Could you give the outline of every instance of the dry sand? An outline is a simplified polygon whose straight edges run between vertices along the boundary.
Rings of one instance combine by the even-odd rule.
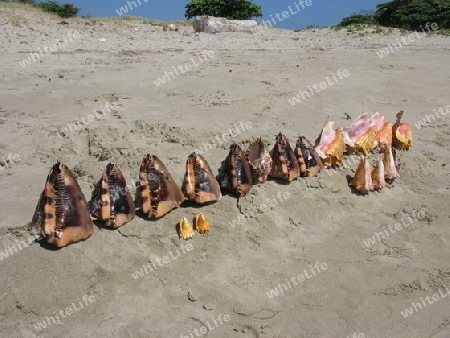
[[[450,297],[444,298],[404,319],[400,311],[450,285],[449,184],[449,116],[443,116],[419,131],[414,125],[425,115],[449,104],[450,39],[441,36],[425,37],[381,60],[375,53],[399,37],[401,33],[357,35],[325,29],[296,32],[269,29],[261,34],[196,34],[187,26],[179,32],[162,32],[162,28],[134,21],[100,21],[90,26],[79,20],[69,20],[69,26],[41,14],[12,9],[0,9],[0,56],[2,61],[0,99],[0,159],[17,153],[21,159],[0,172],[1,205],[0,250],[16,245],[16,241],[30,238],[27,229],[50,167],[59,159],[73,169],[87,200],[108,161],[118,163],[130,184],[137,179],[140,161],[147,152],[158,155],[180,183],[188,154],[241,121],[250,121],[253,127],[232,139],[246,146],[258,135],[271,143],[280,130],[293,142],[301,134],[314,141],[328,116],[338,126],[349,126],[344,113],[355,117],[364,112],[379,112],[392,122],[400,108],[405,110],[405,121],[413,125],[415,142],[411,151],[398,153],[402,160],[401,177],[390,187],[364,197],[353,194],[346,183],[356,167],[355,163],[330,176],[325,170],[317,178],[300,180],[285,186],[274,181],[253,188],[240,202],[242,212],[247,214],[281,192],[289,192],[290,198],[232,228],[228,222],[241,215],[234,198],[225,196],[220,202],[201,208],[212,224],[212,231],[205,238],[196,234],[191,242],[194,249],[136,280],[131,274],[155,259],[173,253],[185,243],[179,240],[174,226],[181,217],[192,218],[197,209],[191,206],[181,207],[154,223],[138,217],[115,232],[96,227],[93,237],[55,252],[36,243],[0,261],[0,337],[197,337],[203,324],[213,327],[204,337],[347,337],[357,333],[369,337],[450,337]],[[288,99],[341,69],[348,69],[351,76],[299,104],[290,106]],[[152,82],[177,65],[188,62],[203,51],[212,50],[215,56],[203,64],[159,87]],[[328,269],[271,299],[266,293],[316,263],[326,263]],[[426,213],[422,219],[367,248],[363,240],[417,211]],[[60,138],[57,131],[101,108],[107,102],[116,103],[118,108],[77,131]],[[84,296],[94,295],[96,301],[39,332],[33,326],[75,303]],[[204,154],[214,171],[227,154],[231,140]],[[23,68],[19,64],[24,58],[57,42],[58,50]],[[80,38],[65,44],[62,38],[75,29],[80,33]],[[216,327],[214,320],[220,314],[230,316],[230,321]]]

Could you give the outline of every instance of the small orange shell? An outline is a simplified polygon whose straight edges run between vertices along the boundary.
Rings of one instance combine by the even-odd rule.
[[[376,165],[371,174],[374,190],[380,190],[385,187],[384,168],[384,164],[382,160],[379,160]]]
[[[194,221],[195,226],[195,230],[199,232],[201,234],[205,234],[209,232],[210,226],[208,219],[206,218],[202,212],[197,212],[199,213],[196,213]]]
[[[193,236],[193,229],[192,227],[186,218],[182,218],[179,223],[178,226],[178,231],[179,237],[185,240],[191,239]]]
[[[409,124],[400,122],[404,112],[402,109],[396,116],[397,119],[395,124],[393,125],[392,134],[392,143],[395,148],[400,149],[409,150],[412,145],[413,138],[411,126]]]
[[[368,194],[368,192],[373,190],[373,186],[371,174],[371,168],[369,163],[366,157],[362,158],[353,178],[349,185],[354,187],[356,190],[362,194]]]

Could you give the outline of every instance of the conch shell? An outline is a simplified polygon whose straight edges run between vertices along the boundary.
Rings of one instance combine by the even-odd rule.
[[[230,145],[230,150],[228,156],[223,162],[218,174],[217,179],[222,189],[226,190],[234,194],[238,197],[244,197],[250,190],[252,186],[252,177],[249,165],[245,156],[240,146],[236,144]]]
[[[135,201],[136,207],[141,207],[141,211],[149,218],[157,219],[163,216],[170,212],[173,209],[179,207],[184,200],[184,196],[179,186],[174,180],[164,164],[157,156],[148,154],[143,160],[140,169],[139,180],[140,178],[139,186],[136,192],[136,199]]]
[[[193,229],[189,222],[186,218],[182,218],[178,224],[177,230],[178,230],[179,237],[185,240],[191,239],[192,238],[194,233],[193,230]]]
[[[195,220],[194,224],[195,226],[195,230],[199,232],[199,233],[203,235],[209,232],[210,228],[210,225],[208,220],[201,211],[195,214]]]
[[[392,138],[393,146],[398,149],[409,150],[412,145],[413,138],[411,126],[409,124],[400,122],[403,116],[404,112],[402,109],[396,116],[396,122],[393,126],[392,133]]]
[[[255,142],[250,145],[246,153],[252,176],[253,184],[263,184],[265,183],[270,172],[272,167],[272,159],[269,152],[265,148],[264,144],[259,136]]]
[[[321,158],[326,166],[342,165],[345,145],[344,138],[344,132],[342,128],[334,129],[334,122],[330,121],[326,121],[322,131],[318,137],[315,142],[315,148],[318,154]]]
[[[373,185],[374,190],[380,190],[384,188],[385,187],[384,168],[384,164],[382,159],[380,159],[377,163],[371,174]]]
[[[390,182],[391,182],[396,178],[399,176],[397,170],[396,166],[396,162],[393,156],[393,152],[392,148],[386,148],[382,151],[384,151],[384,155],[383,159],[384,169],[385,181]]]
[[[362,158],[353,178],[349,185],[354,187],[356,190],[362,194],[366,194],[374,189],[371,174],[371,167],[367,159],[367,156],[365,156]]]
[[[315,177],[320,171],[323,167],[323,163],[316,151],[312,145],[306,137],[300,136],[296,143],[296,147],[294,152],[298,160],[299,168],[301,177]]]
[[[281,133],[281,132],[276,136],[276,141],[274,147],[272,151],[272,168],[269,176],[275,178],[287,181],[292,181],[299,176],[300,172],[298,161],[286,137]]]
[[[98,182],[95,187],[88,205],[91,215],[96,218],[105,223],[105,227],[117,228],[131,221],[135,216],[135,205],[130,193],[127,188],[126,181],[121,171],[117,165],[109,163],[103,173],[101,178]]]
[[[222,197],[219,184],[214,176],[208,163],[202,156],[195,153],[192,153],[188,158],[186,164],[186,172],[182,186],[182,190],[188,200],[201,205],[210,202],[218,201]]]
[[[392,133],[393,124],[390,122],[385,122],[382,128],[378,133],[376,139],[377,144],[380,149],[392,147],[392,139],[393,131]]]
[[[50,170],[42,193],[33,216],[30,230],[32,234],[41,234],[46,242],[54,245],[60,248],[79,241],[87,239],[94,231],[94,226],[89,214],[85,197],[80,188],[75,177],[69,168],[58,161]]]
[[[366,155],[374,148],[375,144],[376,137],[378,132],[378,127],[381,123],[380,122],[379,114],[373,116],[373,120],[369,118],[367,112],[357,118],[350,127],[344,129],[344,137],[345,143],[350,149],[351,152],[357,153],[361,153]]]

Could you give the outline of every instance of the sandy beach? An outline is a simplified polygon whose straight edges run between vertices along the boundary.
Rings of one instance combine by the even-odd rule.
[[[259,33],[195,33],[190,26],[180,26],[179,32],[163,32],[162,27],[143,23],[139,20],[96,20],[68,19],[66,24],[43,13],[0,7],[0,56],[2,61],[0,96],[0,185],[1,195],[0,242],[0,337],[254,337],[265,338],[312,337],[450,337],[450,234],[449,230],[450,162],[449,36],[424,36],[381,57],[379,52],[408,34],[394,30],[389,33],[335,31],[327,28],[299,31],[266,29]],[[232,143],[239,143],[244,149],[259,136],[271,147],[279,131],[286,135],[293,145],[301,134],[314,142],[327,118],[344,128],[361,114],[378,112],[393,123],[399,110],[405,110],[404,121],[413,127],[414,141],[411,151],[398,151],[401,161],[400,178],[383,190],[360,197],[347,186],[359,162],[354,156],[338,171],[322,171],[317,178],[301,178],[286,185],[273,180],[254,187],[244,199],[224,196],[219,202],[199,208],[186,204],[154,222],[139,217],[115,231],[96,226],[92,238],[55,251],[31,240],[27,230],[51,166],[59,160],[72,169],[87,200],[107,163],[117,163],[130,185],[138,180],[140,162],[146,154],[157,154],[180,185],[184,176],[186,159],[197,148],[216,174]],[[196,235],[188,242],[179,239],[175,227],[182,216],[191,220],[199,209],[208,217],[212,228],[207,236]],[[297,101],[292,98],[325,81],[327,87]]]

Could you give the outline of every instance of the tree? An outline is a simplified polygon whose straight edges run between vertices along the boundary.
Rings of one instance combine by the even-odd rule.
[[[198,16],[203,16],[205,15],[209,16],[224,17],[230,19],[242,20],[249,19],[253,17],[262,17],[262,10],[261,6],[255,4],[250,0],[193,0],[185,6],[186,10],[185,16],[189,19]]]
[[[62,18],[66,18],[76,16],[78,13],[80,9],[73,6],[73,4],[64,4],[60,5],[55,1],[46,1],[48,2],[39,3],[38,6],[40,8],[47,12],[54,13],[58,15]]]
[[[438,24],[439,28],[450,28],[450,0],[393,0],[393,1],[377,5],[377,10],[375,16],[376,21],[381,25],[386,26],[409,29],[410,30],[419,30],[428,22],[432,23],[434,22]]]

